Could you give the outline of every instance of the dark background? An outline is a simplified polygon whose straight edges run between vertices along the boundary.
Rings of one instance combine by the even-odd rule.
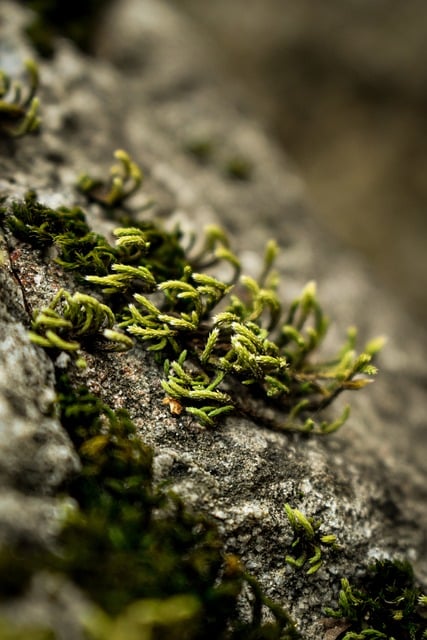
[[[427,325],[427,131],[426,118],[427,96],[427,1],[419,0],[167,0],[192,15],[201,34],[213,42],[225,77],[237,86],[244,98],[245,109],[263,120],[265,126],[284,149],[306,183],[311,208],[331,233],[362,254],[379,282],[400,300],[402,306],[423,325]],[[65,3],[54,0],[21,0],[41,17],[29,28],[42,56],[54,54],[54,38],[58,33],[71,39],[88,53],[97,53],[97,37],[111,37],[102,27],[102,18],[111,9],[125,7],[132,12],[148,10],[143,0],[87,0]]]
[[[181,0],[182,5],[216,41],[226,69],[248,94],[252,106],[297,165],[306,183],[313,211],[333,233],[366,256],[379,281],[401,300],[403,306],[424,324],[427,320],[427,130],[426,117],[427,95],[427,3],[423,0],[289,0],[216,0],[212,2]]]

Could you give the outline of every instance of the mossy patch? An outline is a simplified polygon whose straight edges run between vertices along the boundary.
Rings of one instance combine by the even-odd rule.
[[[209,227],[198,251],[192,250],[192,242],[185,248],[180,229],[167,230],[155,220],[131,221],[115,230],[115,247],[102,236],[91,231],[82,210],[78,208],[51,209],[40,204],[33,193],[22,202],[13,202],[9,210],[4,206],[1,213],[6,219],[6,224],[15,235],[39,248],[55,246],[58,254],[56,260],[64,269],[72,271],[87,285],[98,288],[105,302],[114,312],[118,328],[145,345],[163,365],[166,377],[162,384],[169,402],[178,404],[204,424],[211,427],[228,413],[248,414],[248,397],[276,408],[276,418],[267,420],[261,407],[255,414],[258,420],[277,430],[292,430],[324,434],[337,430],[348,417],[348,407],[334,420],[318,420],[318,416],[342,391],[363,388],[377,371],[370,361],[382,344],[382,340],[373,341],[358,355],[355,349],[356,329],[349,329],[347,340],[335,357],[323,361],[315,356],[327,332],[328,320],[319,303],[314,283],[309,283],[298,298],[285,311],[278,295],[278,278],[273,266],[278,249],[273,241],[267,244],[262,271],[257,279],[241,274],[241,266],[224,231],[216,227]],[[91,198],[95,197],[120,219],[120,207],[141,183],[142,174],[126,153],[120,152],[111,172],[110,184],[84,177],[85,190]],[[32,330],[41,334],[38,343],[48,347],[45,328],[35,319]],[[68,331],[65,323],[52,336],[59,346]],[[227,280],[216,276],[226,266],[231,274]],[[40,314],[45,317],[53,312],[51,306]]]
[[[415,582],[412,566],[408,562],[384,560],[375,563],[363,578],[358,580],[356,585],[352,586],[347,578],[342,579],[342,587],[339,597],[339,606],[337,610],[327,609],[327,614],[333,617],[345,619],[348,623],[348,628],[341,640],[363,640],[367,639],[378,640],[422,640],[427,638],[427,599]]]
[[[0,136],[14,138],[18,138],[31,133],[38,133],[41,124],[41,120],[38,114],[39,108],[39,100],[36,96],[39,83],[39,77],[37,65],[31,60],[27,60],[25,66],[28,77],[28,89],[20,82],[11,78],[5,71],[0,70]]]
[[[304,515],[301,511],[295,508],[291,508],[289,504],[285,504],[285,510],[290,524],[294,533],[294,538],[291,545],[291,549],[292,555],[286,555],[285,560],[287,563],[299,569],[307,565],[306,574],[311,575],[317,572],[324,563],[324,553],[326,549],[336,551],[340,548],[337,542],[335,534],[323,534],[320,530],[322,523]]]
[[[25,591],[34,572],[41,569],[63,574],[88,595],[100,612],[87,621],[87,637],[100,640],[129,637],[160,639],[164,638],[193,640],[212,639],[292,640],[300,637],[288,613],[265,596],[254,578],[248,575],[236,557],[225,554],[223,542],[214,523],[201,514],[188,509],[177,496],[153,485],[152,470],[153,451],[139,438],[126,410],[114,410],[84,388],[74,389],[66,375],[57,375],[57,401],[54,408],[79,453],[83,470],[66,489],[77,505],[69,511],[57,540],[55,552],[38,551],[3,552],[1,570],[13,578],[2,582],[3,600]],[[270,611],[270,622],[264,622],[264,611]]]

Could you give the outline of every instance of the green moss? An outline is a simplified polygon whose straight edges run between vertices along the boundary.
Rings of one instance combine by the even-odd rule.
[[[299,637],[291,618],[283,609],[266,598],[253,577],[247,575],[237,558],[224,554],[223,542],[215,525],[204,516],[187,509],[177,496],[153,486],[152,475],[153,452],[137,435],[135,427],[124,409],[115,411],[84,388],[74,389],[66,375],[58,375],[56,412],[80,455],[82,470],[67,489],[78,505],[68,516],[57,540],[55,553],[20,551],[18,563],[14,554],[10,553],[8,564],[1,566],[3,598],[11,597],[27,587],[32,572],[41,569],[62,573],[87,594],[100,610],[100,614],[89,622],[88,637],[104,640],[128,637],[127,632],[139,630],[142,638],[230,639],[289,640]],[[242,619],[238,603],[249,594],[250,615]],[[263,623],[261,613],[268,609],[273,617],[273,622]],[[7,574],[14,578],[4,583],[2,570],[12,570]],[[20,565],[25,571],[15,571]]]
[[[258,279],[242,275],[239,259],[232,251],[225,233],[216,227],[208,227],[200,252],[184,249],[180,230],[167,231],[153,219],[115,229],[116,245],[112,246],[105,238],[91,231],[80,208],[51,209],[38,203],[34,194],[29,194],[23,203],[11,203],[11,216],[4,206],[1,213],[12,233],[40,248],[53,245],[57,248],[59,264],[100,289],[106,303],[114,309],[118,326],[153,351],[164,366],[165,378],[162,384],[169,402],[176,402],[205,425],[212,426],[227,413],[248,414],[248,398],[258,399],[258,411],[251,407],[250,414],[274,429],[329,433],[339,428],[349,415],[348,406],[337,419],[318,421],[317,417],[342,391],[363,388],[377,371],[370,361],[381,345],[381,339],[370,343],[360,355],[355,352],[356,331],[350,328],[347,340],[334,358],[324,361],[314,357],[327,332],[328,321],[318,301],[314,283],[309,283],[286,311],[277,295],[278,279],[273,269],[277,248],[274,242],[268,243],[262,271]],[[108,208],[120,205],[141,184],[142,174],[126,153],[120,152],[115,156],[120,163],[112,168],[112,183],[102,183],[103,200]],[[39,345],[59,347],[67,326],[58,327],[59,333],[47,335],[43,323],[39,322]],[[266,419],[261,402],[268,402],[284,418]],[[228,282],[215,277],[215,269],[226,267],[232,271]],[[87,176],[84,181],[90,198],[100,193]],[[53,313],[56,301],[46,310],[42,310],[42,319]]]
[[[29,335],[32,341],[42,347],[61,351],[76,352],[83,346],[90,350],[102,347],[112,350],[127,350],[133,346],[133,342],[129,337],[118,331],[113,329],[115,318],[114,314],[108,306],[101,303],[94,297],[78,292],[72,295],[61,289],[54,297],[49,306],[40,311],[36,310],[33,314],[33,318]]]
[[[29,192],[23,202],[12,202],[11,210],[6,222],[10,230],[19,238],[42,250],[52,246],[57,247],[58,257],[54,260],[68,270],[74,271],[78,275],[82,276],[87,273],[104,274],[108,272],[108,267],[118,258],[118,253],[102,236],[91,231],[87,223],[85,213],[78,207],[52,209],[38,202],[34,192]],[[4,207],[0,210],[0,215],[4,216],[6,211]]]
[[[291,545],[292,555],[285,556],[285,561],[292,566],[300,568],[308,564],[307,575],[311,575],[317,572],[324,563],[324,553],[326,549],[338,550],[339,546],[336,541],[336,536],[329,534],[322,534],[319,530],[322,524],[310,517],[307,517],[300,511],[285,503],[285,510],[290,524],[294,532],[294,538]]]
[[[327,609],[327,614],[335,618],[345,618],[348,622],[349,626],[341,640],[364,640],[368,638],[375,640],[422,640],[427,638],[427,600],[415,583],[413,571],[409,563],[405,562],[384,560],[375,562],[363,579],[359,580],[357,586],[351,586],[346,577],[342,581],[342,589],[339,596],[339,606],[337,610]]]
[[[39,78],[37,65],[29,59],[25,64],[29,80],[29,86],[26,92],[20,82],[13,81],[7,73],[0,69],[0,136],[15,138],[21,137],[27,134],[39,132],[41,121],[38,115],[39,101],[36,95],[38,88]]]
[[[114,155],[117,161],[111,168],[109,180],[105,182],[99,179],[95,179],[90,176],[85,174],[80,177],[78,181],[78,187],[89,199],[97,202],[108,208],[113,208],[121,205],[141,187],[143,176],[142,172],[138,166],[124,150],[117,150]]]
[[[81,280],[88,274],[97,276],[110,275],[114,264],[134,264],[141,267],[149,267],[156,281],[161,281],[166,276],[181,277],[186,264],[184,250],[181,245],[181,233],[178,229],[167,232],[154,222],[148,221],[141,222],[136,230],[132,229],[132,239],[123,237],[123,227],[117,232],[118,240],[115,248],[102,235],[92,232],[87,222],[85,213],[78,207],[53,209],[38,202],[35,192],[29,192],[23,201],[13,201],[9,207],[0,206],[0,216],[15,236],[41,250],[54,246],[58,255],[54,260],[67,271],[71,271]],[[128,279],[134,281],[138,291],[138,277]],[[149,253],[141,247],[141,237],[144,246],[149,247]],[[116,290],[122,289],[122,285],[117,285]]]

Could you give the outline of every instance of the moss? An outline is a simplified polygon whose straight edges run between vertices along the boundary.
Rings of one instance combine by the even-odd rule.
[[[224,554],[224,546],[216,526],[204,516],[187,509],[178,497],[153,485],[152,474],[153,451],[136,435],[136,429],[125,410],[115,411],[84,388],[74,388],[66,375],[58,375],[56,411],[80,455],[82,470],[67,489],[78,506],[67,516],[53,552],[20,550],[19,556],[9,553],[8,562],[0,565],[4,598],[13,596],[26,588],[33,572],[42,569],[62,573],[87,594],[100,610],[100,614],[89,622],[90,637],[100,640],[128,637],[129,629],[139,629],[142,638],[230,639],[289,640],[299,637],[291,618],[283,609],[266,598],[253,577],[247,575],[237,558]],[[239,605],[249,594],[250,615],[242,619]],[[268,609],[274,621],[264,624],[261,613]]]
[[[54,246],[58,254],[54,261],[68,271],[72,271],[81,281],[87,274],[99,276],[110,274],[113,264],[135,264],[140,267],[149,266],[156,280],[161,281],[166,275],[181,278],[186,263],[184,251],[180,243],[182,233],[177,229],[168,233],[154,222],[144,221],[139,224],[131,243],[120,237],[115,248],[101,235],[93,232],[87,222],[85,212],[79,207],[61,207],[53,209],[38,202],[35,192],[29,192],[23,201],[15,201],[8,207],[0,207],[0,218],[5,218],[8,227],[16,237],[41,250]],[[142,231],[144,243],[150,249],[148,255],[141,248],[141,235]]]
[[[348,407],[336,419],[320,421],[316,418],[342,391],[363,388],[377,371],[370,361],[381,346],[381,340],[371,342],[359,356],[355,351],[356,331],[351,328],[346,342],[334,358],[322,361],[314,357],[327,332],[328,321],[318,301],[314,283],[309,283],[298,298],[285,311],[277,295],[278,279],[273,269],[277,248],[273,241],[267,245],[262,272],[258,279],[242,275],[238,257],[233,253],[225,233],[217,227],[207,228],[199,253],[184,247],[179,229],[168,231],[154,220],[133,221],[131,226],[117,228],[115,246],[89,228],[83,211],[78,208],[51,209],[38,203],[34,194],[29,194],[23,203],[12,203],[10,214],[4,206],[1,213],[15,235],[39,248],[55,245],[58,253],[56,260],[65,269],[73,271],[84,282],[100,288],[105,302],[114,310],[118,327],[145,345],[163,365],[166,377],[162,384],[171,407],[174,402],[207,426],[212,426],[227,413],[236,412],[247,415],[248,397],[269,403],[285,416],[267,420],[260,404],[255,414],[258,420],[275,429],[329,433],[339,428],[348,416]],[[120,163],[113,166],[110,184],[98,182],[94,193],[91,185],[95,184],[87,175],[84,181],[89,197],[104,195],[100,200],[120,218],[120,207],[141,183],[142,174],[126,153],[115,154]],[[67,326],[58,327],[56,334],[35,318],[33,329],[41,336],[36,341],[43,346],[59,346]],[[230,280],[226,281],[215,277],[215,268],[231,268]],[[55,301],[41,312],[42,319],[53,314]],[[121,342],[124,348],[132,344],[129,338]]]
[[[39,132],[41,121],[38,115],[39,105],[39,101],[36,95],[38,88],[39,80],[38,69],[36,64],[32,60],[28,60],[25,64],[29,82],[28,90],[26,91],[20,82],[14,80],[4,71],[0,69],[0,136],[15,138],[21,137],[27,134]]]
[[[114,155],[117,161],[110,169],[110,176],[108,181],[104,181],[99,179],[95,179],[88,175],[84,174],[78,179],[78,187],[89,199],[99,203],[109,208],[113,208],[121,205],[138,190],[143,180],[143,176],[142,172],[138,166],[124,150],[117,150]]]
[[[310,517],[306,517],[302,512],[285,503],[285,508],[288,519],[294,532],[294,538],[291,545],[292,555],[285,556],[285,561],[292,566],[301,568],[307,564],[310,565],[305,574],[311,575],[317,572],[324,563],[324,552],[326,549],[335,550],[339,549],[335,535],[327,534],[322,534],[319,529],[323,524]]]
[[[115,318],[114,314],[108,306],[101,303],[94,297],[77,292],[73,296],[61,288],[48,306],[41,311],[36,310],[33,314],[32,329],[29,333],[31,340],[40,346],[58,351],[78,352],[82,345],[89,351],[104,346],[111,350],[128,350],[133,344],[129,337],[118,331],[113,329]]]
[[[341,640],[364,640],[368,638],[376,640],[384,639],[391,640],[421,640],[427,637],[427,600],[416,583],[411,565],[407,562],[386,560],[378,561],[372,566],[364,577],[358,581],[357,586],[351,586],[347,578],[342,579],[342,587],[339,597],[339,606],[337,610],[327,609],[327,614],[335,618],[343,618],[348,621],[348,628]]]
[[[85,213],[78,207],[52,209],[38,202],[34,192],[29,192],[23,202],[13,202],[11,206],[11,214],[7,219],[7,227],[19,238],[42,250],[55,245],[59,256],[54,260],[66,269],[73,271],[78,275],[82,276],[86,273],[104,274],[108,272],[108,267],[117,259],[118,254],[102,236],[91,231],[86,221]],[[0,215],[6,214],[2,208]]]

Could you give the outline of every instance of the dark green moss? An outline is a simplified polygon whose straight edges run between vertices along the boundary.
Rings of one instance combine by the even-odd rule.
[[[11,206],[11,215],[7,217],[6,224],[16,237],[40,249],[45,249],[54,245],[58,248],[57,262],[66,269],[74,271],[82,275],[89,273],[104,274],[108,272],[108,267],[117,257],[117,253],[102,236],[91,231],[86,221],[85,213],[78,207],[53,209],[38,202],[35,193],[31,192],[26,195],[24,202],[13,202]],[[4,215],[6,210],[2,209],[0,215]]]
[[[142,266],[149,266],[155,278],[159,282],[166,277],[181,277],[186,264],[184,250],[181,245],[181,233],[179,229],[167,232],[154,222],[144,221],[137,225],[142,232],[149,247],[147,254],[125,246],[113,247],[103,236],[92,231],[88,225],[84,211],[78,207],[69,208],[65,207],[53,209],[38,202],[35,193],[29,192],[23,202],[15,201],[9,207],[0,207],[0,218],[4,219],[7,226],[16,237],[42,250],[55,245],[59,256],[54,260],[68,271],[74,272],[76,276],[95,275],[101,276],[109,274],[112,263],[131,264]]]
[[[199,605],[190,626],[189,639],[244,638],[298,638],[294,626],[286,612],[265,598],[254,579],[247,576],[238,562],[224,555],[223,544],[215,525],[203,516],[188,510],[176,496],[154,488],[152,480],[152,451],[137,435],[134,425],[124,410],[113,411],[106,404],[83,388],[74,390],[66,376],[58,376],[58,408],[61,420],[77,449],[82,463],[82,471],[68,489],[79,506],[66,523],[58,541],[59,550],[57,555],[46,560],[57,570],[61,570],[91,597],[109,615],[116,616],[134,601],[147,598],[162,601],[176,595],[190,596]],[[240,620],[237,604],[245,583],[251,589],[253,613],[250,622]],[[268,607],[277,621],[264,626],[257,611]]]
[[[427,603],[426,598],[422,599],[421,589],[416,585],[412,568],[408,562],[383,560],[375,562],[363,579],[358,581],[357,586],[351,586],[347,579],[342,579],[342,588],[339,598],[339,606],[337,610],[327,609],[327,614],[336,618],[348,619],[349,627],[341,640],[364,640],[368,638],[376,640],[384,639],[391,640],[421,640],[427,638]]]

